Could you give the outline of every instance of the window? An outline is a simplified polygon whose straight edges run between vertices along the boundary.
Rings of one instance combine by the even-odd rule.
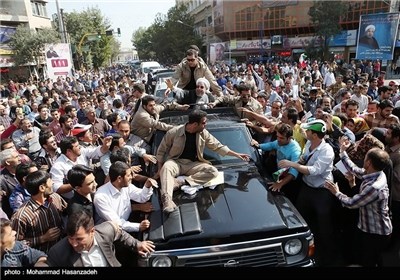
[[[39,2],[31,1],[32,13],[33,15],[38,16],[47,17],[47,13],[46,4],[42,2]]]

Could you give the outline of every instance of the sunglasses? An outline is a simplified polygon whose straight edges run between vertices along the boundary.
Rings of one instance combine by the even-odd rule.
[[[196,86],[197,88],[204,89],[206,87],[202,86]]]
[[[191,59],[187,58],[187,61],[192,62],[193,62],[197,59],[193,58]]]

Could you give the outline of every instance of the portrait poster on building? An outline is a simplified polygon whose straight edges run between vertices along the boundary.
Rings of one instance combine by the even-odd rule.
[[[220,62],[226,60],[226,52],[230,51],[229,50],[228,42],[222,42],[218,43],[214,43],[210,44],[210,63],[215,64],[213,63]]]
[[[361,15],[357,41],[356,59],[361,59],[376,60],[374,59],[385,60],[392,60],[399,21],[399,13],[380,13],[378,14],[373,14]]]
[[[49,78],[55,80],[59,77],[63,77],[72,76],[72,63],[70,51],[69,44],[65,44],[59,43],[61,44],[45,44],[45,54],[48,76]]]

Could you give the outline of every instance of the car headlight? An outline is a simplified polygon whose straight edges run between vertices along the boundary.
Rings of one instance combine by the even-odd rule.
[[[171,267],[172,265],[172,260],[167,256],[158,256],[154,258],[151,263],[152,265],[152,267]]]
[[[302,242],[298,239],[291,239],[287,241],[284,246],[285,253],[286,253],[289,255],[294,255],[298,254],[301,250],[302,248]]]

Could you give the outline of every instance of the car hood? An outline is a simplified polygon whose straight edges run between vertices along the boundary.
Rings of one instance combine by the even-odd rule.
[[[267,237],[271,234],[271,236],[276,236],[276,231],[286,230],[289,234],[290,229],[303,228],[307,227],[305,222],[297,211],[289,201],[281,195],[273,193],[267,189],[266,182],[259,174],[255,165],[250,164],[244,164],[225,167],[219,170],[224,172],[224,183],[219,185],[214,189],[201,189],[196,194],[191,196],[179,190],[174,192],[174,201],[178,206],[187,203],[195,202],[198,210],[201,226],[201,233],[177,236],[164,241],[173,242],[183,239],[211,239],[238,236],[245,234],[249,239],[249,235],[254,234],[254,238]],[[162,211],[156,206],[156,210],[151,214],[150,219],[151,223],[162,220]],[[158,225],[153,224],[153,229]]]

